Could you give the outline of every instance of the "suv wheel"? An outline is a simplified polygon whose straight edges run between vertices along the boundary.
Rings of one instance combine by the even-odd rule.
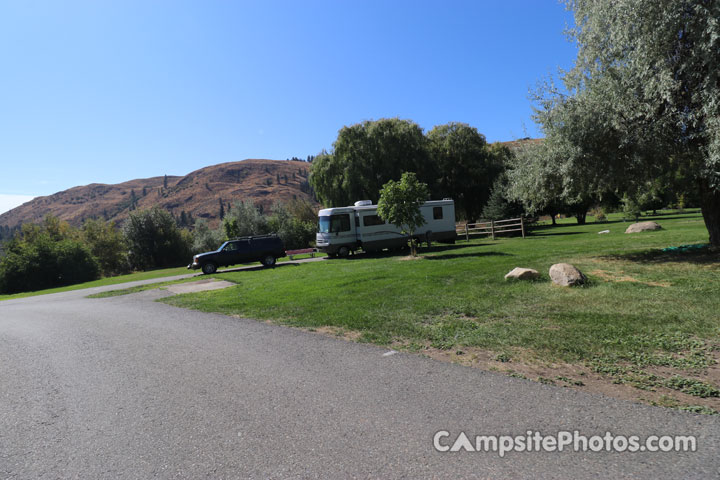
[[[275,257],[271,255],[265,255],[261,261],[261,263],[266,267],[270,267],[274,265],[276,261]]]
[[[202,266],[202,270],[204,274],[212,274],[216,272],[217,268],[216,264],[212,263],[213,262],[208,262]]]
[[[348,256],[349,255],[349,251],[348,247],[344,246],[342,246],[338,251],[338,255],[342,258],[344,258]]]

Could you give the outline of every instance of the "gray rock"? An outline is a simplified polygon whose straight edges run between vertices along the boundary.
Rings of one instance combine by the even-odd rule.
[[[558,263],[560,264],[555,264],[550,267],[549,274],[553,283],[562,286],[570,286],[581,285],[587,282],[585,275],[572,265],[565,263]]]
[[[517,267],[505,275],[505,280],[517,279],[518,280],[534,280],[540,277],[539,272],[533,269]]]
[[[632,224],[627,228],[625,233],[635,233],[647,231],[659,230],[663,228],[657,223],[653,221],[646,221]]]

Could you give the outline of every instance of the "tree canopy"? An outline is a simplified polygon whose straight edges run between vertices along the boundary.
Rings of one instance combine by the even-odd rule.
[[[421,128],[412,121],[392,118],[373,121],[367,121],[340,129],[332,153],[323,152],[314,159],[310,181],[321,202],[327,205],[336,206],[349,205],[360,199],[368,199],[376,202],[379,198],[379,191],[388,180],[399,179],[402,173],[408,171],[427,171],[429,165],[428,158],[427,141]]]
[[[380,189],[389,180],[399,180],[403,172],[416,172],[418,180],[428,185],[430,193],[436,198],[454,198],[458,215],[472,219],[477,218],[489,196],[492,184],[503,167],[503,162],[509,154],[507,148],[487,144],[485,137],[473,127],[462,123],[453,123],[437,126],[425,135],[420,127],[412,121],[393,118],[365,122],[340,129],[332,152],[324,151],[314,159],[310,181],[320,202],[329,207],[350,205],[358,200],[378,201]]]
[[[538,92],[536,118],[545,133],[547,159],[562,174],[562,194],[570,198],[573,189],[597,194],[609,190],[633,194],[650,180],[675,169],[690,172],[700,197],[703,214],[713,245],[720,245],[720,24],[720,2],[709,0],[630,0],[619,2],[601,2],[590,0],[567,0],[567,6],[574,11],[576,26],[568,33],[579,49],[574,67],[562,76],[563,89],[548,83]]]
[[[473,220],[478,218],[489,197],[494,180],[503,167],[498,156],[489,148],[484,135],[480,134],[477,129],[466,124],[453,122],[433,128],[427,135],[431,160],[435,178],[430,187],[432,192],[439,198],[454,198],[456,211],[461,217]]]

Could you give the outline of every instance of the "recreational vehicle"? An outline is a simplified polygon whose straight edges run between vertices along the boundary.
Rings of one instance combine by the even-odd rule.
[[[366,252],[373,252],[385,249],[400,249],[407,246],[408,236],[404,234],[394,225],[386,222],[378,216],[377,207],[368,200],[356,202],[353,206],[323,209],[319,211],[318,231],[316,237],[316,245],[317,249],[330,255],[343,257],[360,248]],[[454,243],[456,238],[454,201],[449,199],[435,201],[429,201],[420,206],[420,210],[426,223],[414,231],[414,237],[420,241],[435,241],[443,243]]]

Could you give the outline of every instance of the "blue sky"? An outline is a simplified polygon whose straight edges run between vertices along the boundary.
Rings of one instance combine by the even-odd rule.
[[[115,183],[139,177],[185,174],[208,165],[251,158],[283,159],[294,156],[303,157],[331,148],[340,128],[365,120],[399,116],[416,122],[425,129],[452,121],[470,123],[493,142],[539,135],[532,121],[528,92],[537,81],[571,65],[576,51],[562,33],[572,16],[553,0],[457,1],[383,0],[344,1],[118,0],[56,1],[0,0],[0,212],[7,195],[45,195],[87,183]]]

